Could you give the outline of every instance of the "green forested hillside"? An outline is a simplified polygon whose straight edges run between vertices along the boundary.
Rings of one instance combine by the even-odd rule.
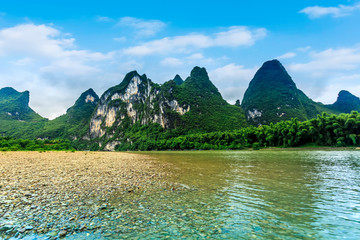
[[[28,139],[41,138],[58,139],[56,138],[71,139],[83,136],[88,129],[89,121],[95,107],[98,101],[98,97],[95,92],[91,89],[83,93],[73,106],[67,110],[67,113],[53,120],[49,120],[40,116],[29,107],[29,92],[27,91],[21,93],[11,88],[4,88],[0,90],[0,135]]]
[[[360,111],[360,99],[349,92],[344,90],[343,90],[339,92],[337,100],[334,104],[330,105],[328,105],[328,107],[336,111],[338,111],[344,113],[349,113],[352,111]]]
[[[196,66],[192,71],[190,76],[179,86],[177,86],[178,90],[174,91],[174,97],[181,104],[191,105],[190,111],[186,114],[182,116],[183,126],[187,132],[207,132],[211,131],[237,129],[246,126],[246,122],[243,110],[239,107],[231,105],[224,100],[216,87],[211,82],[205,69]],[[166,92],[166,88],[162,91]]]
[[[81,94],[73,106],[69,108],[65,114],[53,120],[46,122],[42,128],[37,131],[36,136],[42,138],[57,139],[55,138],[71,139],[73,140],[84,136],[88,130],[91,116],[98,102],[99,98],[97,94],[92,90],[94,89],[90,89]]]
[[[173,136],[178,135],[200,132],[221,131],[240,128],[247,125],[244,114],[240,106],[231,105],[224,100],[218,90],[211,82],[205,69],[199,67],[195,67],[188,78],[183,83],[179,76],[161,85],[154,83],[144,75],[140,76],[137,72],[132,72],[128,73],[120,84],[109,89],[103,94],[95,111],[96,113],[92,118],[90,126],[90,144],[96,143],[100,149],[105,148],[112,148],[120,143],[127,144],[131,142],[132,134],[140,130],[144,130],[143,135],[146,136],[149,132],[160,135],[164,132]]]
[[[257,72],[251,81],[248,88],[245,93],[241,105],[243,107],[249,122],[256,125],[273,123],[284,120],[288,120],[295,117],[302,121],[312,118],[324,111],[331,113],[339,113],[338,111],[328,108],[324,105],[313,101],[305,95],[302,91],[298,89],[286,70],[278,60],[273,60],[264,63],[262,67]]]
[[[12,88],[8,87],[0,89],[0,135],[11,136],[21,138],[34,138],[37,131],[44,125],[47,120],[39,115],[35,112],[29,107],[29,91],[19,92]]]
[[[53,120],[42,118],[29,107],[29,91],[20,93],[11,88],[0,89],[0,135],[29,139],[64,139],[72,141],[72,146],[78,149],[105,150],[196,149],[227,149],[248,147],[253,145],[258,146],[296,146],[309,143],[332,146],[357,145],[359,138],[357,130],[358,113],[333,115],[354,110],[360,110],[360,99],[346,91],[341,91],[336,102],[331,105],[324,105],[313,101],[297,88],[294,82],[279,61],[273,60],[264,63],[255,75],[245,93],[242,103],[238,100],[235,105],[228,104],[210,80],[205,68],[195,67],[185,81],[177,74],[174,79],[162,84],[153,83],[145,74],[140,76],[136,71],[129,72],[121,83],[108,89],[100,99],[91,88],[81,95],[72,107],[63,115]]]
[[[29,106],[29,91],[19,92],[14,89],[10,87],[0,89],[0,118],[3,119],[15,120],[26,121],[34,121],[42,119],[42,117],[33,111]]]

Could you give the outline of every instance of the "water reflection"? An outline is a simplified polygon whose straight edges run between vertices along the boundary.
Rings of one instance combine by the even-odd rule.
[[[178,181],[194,186],[208,193],[207,200],[211,202],[215,199],[219,203],[216,220],[213,224],[219,226],[221,230],[221,237],[230,238],[291,239],[295,238],[304,239],[359,239],[360,235],[359,213],[360,203],[360,183],[359,152],[305,151],[239,151],[241,152],[173,153],[156,155],[162,160],[171,162],[176,170]]]
[[[94,220],[102,222],[103,228],[67,236],[67,239],[117,239],[121,238],[144,239],[168,238],[173,239],[292,239],[360,239],[360,152],[354,151],[233,151],[161,152],[146,153],[159,161],[168,163],[168,171],[172,173],[167,181],[175,184],[174,188],[155,188],[150,191],[114,196],[110,207]],[[39,236],[28,236],[29,239],[40,239]]]

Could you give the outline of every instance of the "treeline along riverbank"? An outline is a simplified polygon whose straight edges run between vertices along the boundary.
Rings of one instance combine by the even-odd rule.
[[[0,137],[0,151],[70,151],[74,151],[75,149],[70,141],[61,139],[51,140],[45,139],[47,140],[33,139],[34,140],[26,139],[20,139],[9,137]]]
[[[174,137],[167,137],[165,133],[158,135],[153,135],[150,129],[143,129],[129,137],[127,142],[120,143],[115,150],[187,150],[191,149],[206,150],[212,149],[216,150],[253,148],[258,149],[262,147],[296,147],[309,144],[321,146],[330,146],[339,147],[360,145],[360,114],[354,111],[349,114],[343,114],[337,115],[324,113],[311,120],[300,122],[295,118],[288,121],[282,121],[275,124],[256,126],[252,126],[236,130],[230,131],[206,133],[200,133]]]
[[[252,148],[257,149],[265,147],[297,147],[309,144],[320,146],[331,146],[335,147],[356,146],[360,146],[360,114],[354,111],[349,114],[343,114],[337,115],[324,113],[311,120],[301,122],[294,118],[290,120],[268,125],[252,126],[230,131],[224,131],[205,133],[198,133],[182,135],[175,130],[169,131],[163,129],[160,125],[154,124],[146,126],[133,127],[131,131],[124,136],[123,141],[119,141],[115,149],[116,151],[139,150],[208,150],[241,149]],[[19,151],[23,150],[27,151],[72,150],[101,150],[97,142],[72,141],[61,139],[50,140],[28,139],[18,139],[4,136],[0,138],[0,151]]]

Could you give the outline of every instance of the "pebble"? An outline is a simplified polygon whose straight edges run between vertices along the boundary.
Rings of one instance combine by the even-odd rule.
[[[67,235],[67,231],[66,230],[61,230],[59,233],[59,237],[62,238],[60,237],[65,237]]]
[[[51,233],[50,231],[47,235],[47,236],[51,237],[55,237],[59,234],[57,232],[53,231]]]
[[[27,230],[31,230],[35,227],[31,226],[26,226],[25,229]]]
[[[86,224],[85,224],[81,226],[79,230],[82,231],[83,231],[87,228]]]
[[[23,237],[29,234],[44,234],[50,238],[66,237],[72,233],[87,231],[92,232],[96,230],[106,233],[108,229],[107,222],[122,216],[122,221],[129,220],[126,214],[118,212],[109,201],[109,196],[119,193],[132,197],[126,192],[135,192],[145,190],[147,186],[151,187],[156,184],[148,179],[156,172],[160,179],[163,175],[158,173],[158,167],[149,169],[149,174],[142,173],[142,171],[148,172],[147,167],[153,165],[143,161],[143,157],[139,157],[131,154],[109,153],[93,153],[86,157],[80,152],[69,158],[62,153],[52,152],[40,157],[38,153],[27,153],[17,152],[10,153],[3,157],[0,169],[9,169],[0,180],[0,215],[5,213],[4,217],[8,222],[0,222],[0,239],[5,236],[14,237]],[[139,190],[139,180],[144,182]],[[129,174],[128,169],[137,169]],[[22,161],[22,164],[13,164],[18,161]],[[136,216],[139,212],[133,212]],[[17,174],[20,170],[22,174]],[[102,164],[98,165],[100,160]]]
[[[25,203],[26,204],[30,204],[31,202],[31,200],[30,200],[25,197],[21,198],[21,201]]]
[[[5,225],[1,227],[0,228],[0,232],[3,231],[13,230],[12,229],[14,228],[10,225]]]
[[[101,205],[99,209],[102,210],[107,208],[107,205],[103,204],[105,205]]]

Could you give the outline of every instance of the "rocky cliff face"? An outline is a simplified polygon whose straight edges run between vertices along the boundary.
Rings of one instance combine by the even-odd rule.
[[[190,106],[185,104],[180,105],[177,100],[172,97],[166,99],[163,95],[160,86],[154,83],[144,75],[140,76],[136,71],[127,74],[123,81],[120,85],[111,88],[104,93],[101,98],[90,123],[90,137],[93,138],[102,137],[107,133],[109,137],[114,134],[118,126],[130,124],[131,125],[139,122],[143,125],[151,123],[158,123],[164,128],[171,128],[172,124],[167,113],[172,111],[182,115],[190,111]]]
[[[86,91],[82,93],[73,106],[68,109],[66,113],[68,123],[69,122],[71,122],[75,124],[82,124],[86,122],[88,123],[91,117],[93,112],[97,105],[99,101],[99,97],[98,96],[94,91],[94,90],[90,88]]]
[[[185,134],[189,132],[204,132],[233,129],[246,125],[243,112],[241,108],[228,104],[222,97],[215,86],[211,82],[204,68],[195,67],[192,71],[190,76],[184,81],[178,76],[171,80],[161,85],[154,83],[144,75],[141,76],[135,71],[128,73],[120,84],[109,89],[102,95],[91,119],[88,135],[85,137],[98,142],[102,149],[112,150],[119,144],[125,142],[130,142],[129,137],[125,137],[126,133],[133,131],[134,126],[149,126],[158,124],[164,131],[176,129],[177,134]]]

